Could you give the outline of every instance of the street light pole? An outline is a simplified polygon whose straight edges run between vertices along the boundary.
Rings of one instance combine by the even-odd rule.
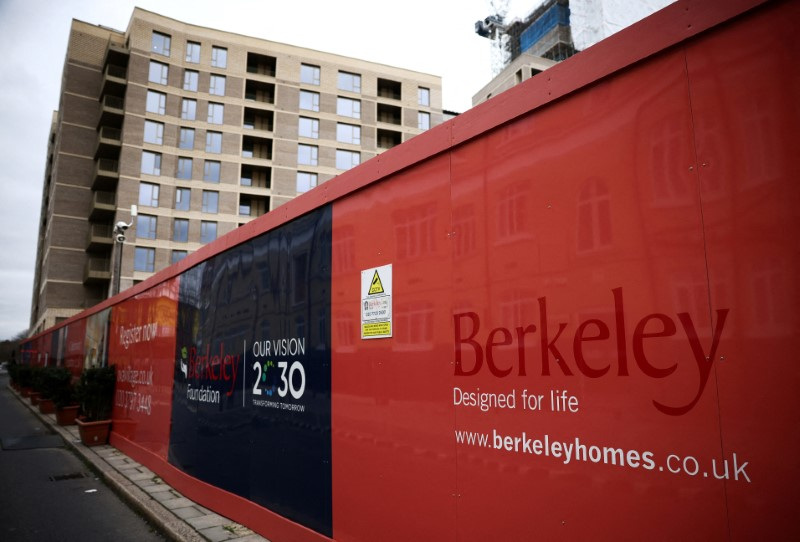
[[[112,297],[119,293],[120,289],[122,255],[124,243],[126,239],[125,234],[126,230],[133,225],[133,220],[138,214],[137,205],[131,205],[131,222],[127,223],[120,221],[115,224],[113,231],[113,235],[115,243],[116,255],[115,267],[111,295]]]
[[[116,226],[115,228],[115,233],[116,237],[115,248],[116,253],[115,257],[114,280],[111,295],[112,297],[119,293],[121,268],[122,254],[124,243],[124,236],[116,234]]]

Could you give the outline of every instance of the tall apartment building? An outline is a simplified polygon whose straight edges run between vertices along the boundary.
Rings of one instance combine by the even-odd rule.
[[[31,332],[41,330],[107,298],[114,278],[117,251],[121,250],[121,289],[144,279],[218,237],[270,211],[303,192],[442,122],[441,77],[189,24],[136,8],[125,32],[73,20],[62,79],[59,109],[54,115],[48,146],[31,317]],[[124,245],[114,242],[113,224],[134,220]],[[138,216],[131,220],[131,205],[138,205]]]

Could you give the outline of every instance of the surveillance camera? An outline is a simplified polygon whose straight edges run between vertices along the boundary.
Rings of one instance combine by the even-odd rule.
[[[123,231],[127,229],[128,229],[129,225],[122,221],[118,221],[116,225],[116,228]]]
[[[119,234],[116,237],[116,241],[120,243],[124,243],[126,239],[125,235]]]

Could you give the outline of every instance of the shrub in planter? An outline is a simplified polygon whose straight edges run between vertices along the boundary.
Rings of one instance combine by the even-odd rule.
[[[43,380],[44,367],[36,366],[31,366],[31,391],[28,396],[33,406],[37,406],[42,396]]]
[[[10,378],[10,382],[13,387],[18,390],[20,388],[18,379],[18,375],[19,365],[13,361],[8,364],[7,369]]]
[[[20,364],[17,369],[17,380],[23,395],[23,397],[28,397],[32,390],[32,383],[33,377],[32,366],[25,364]]]
[[[74,402],[71,384],[71,374],[69,370],[64,367],[45,367],[42,372],[42,398],[40,399],[39,408],[42,413],[53,413],[58,408]]]
[[[87,368],[83,371],[79,382],[76,388],[76,393],[80,406],[80,415],[77,421],[82,441],[88,446],[104,444],[107,442],[111,424],[110,418],[113,404],[116,375],[116,366]]]
[[[82,373],[76,391],[82,417],[89,421],[94,421],[110,419],[113,403],[114,391],[116,380],[116,366],[86,368]]]
[[[63,426],[75,424],[79,406],[77,402],[75,391],[72,385],[72,374],[67,368],[61,367],[54,371],[51,377],[53,386],[52,397],[55,406],[56,418],[58,424]]]
[[[70,371],[65,367],[49,367],[44,370],[42,393],[44,397],[51,399],[56,406],[65,406],[69,404],[75,403],[73,389],[72,391],[71,380],[72,376]]]
[[[43,393],[45,384],[44,385],[46,369],[47,368],[39,366],[31,366],[31,382],[33,391],[41,394]]]

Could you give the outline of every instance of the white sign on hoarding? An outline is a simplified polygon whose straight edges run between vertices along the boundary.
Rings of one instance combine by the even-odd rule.
[[[361,275],[361,339],[372,339],[392,337],[392,263],[380,267],[362,270]]]

